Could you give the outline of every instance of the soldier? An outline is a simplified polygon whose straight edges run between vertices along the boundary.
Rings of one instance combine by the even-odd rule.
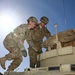
[[[34,30],[31,30],[31,34],[34,35],[32,37],[33,41],[36,46],[38,50],[37,53],[34,49],[33,50],[31,46],[29,46],[29,50],[30,62],[30,67],[34,68],[37,63],[37,55],[41,53],[42,53],[42,49],[41,45],[43,41],[44,36],[46,36],[48,39],[51,35],[51,34],[45,26],[46,26],[49,21],[49,20],[46,16],[42,16],[44,17],[41,17],[39,25],[38,23],[36,27]],[[38,68],[40,65],[37,65]]]
[[[23,44],[24,44],[24,40],[26,39],[27,40],[29,44],[32,44],[30,46],[34,45],[30,42],[32,41],[28,41],[31,39],[31,35],[29,34],[30,30],[31,29],[35,27],[37,25],[38,21],[35,17],[29,17],[27,21],[29,23],[25,24],[22,24],[16,28],[15,27],[14,31],[9,33],[5,38],[3,42],[3,43],[5,47],[9,52],[9,54],[6,54],[4,57],[0,58],[0,62],[3,69],[6,69],[5,64],[6,60],[13,60],[9,67],[8,67],[7,71],[12,71],[20,65],[22,61],[22,54],[25,58],[27,55],[27,53],[25,48]]]

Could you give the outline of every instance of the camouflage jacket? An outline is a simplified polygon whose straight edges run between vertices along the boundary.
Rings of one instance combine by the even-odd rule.
[[[32,38],[33,40],[37,42],[41,42],[42,43],[44,36],[47,38],[48,38],[52,35],[51,34],[46,27],[40,28],[40,24],[38,24],[36,28],[33,30],[31,30]]]
[[[30,40],[31,39],[31,35],[29,34],[30,30],[28,29],[27,24],[21,24],[21,25],[15,28],[13,32],[11,32],[6,36],[5,40],[8,40],[9,42],[9,39],[11,43],[12,41],[11,42],[10,37],[13,41],[14,39],[16,43],[17,42],[20,49],[21,50],[25,50],[24,43],[25,38],[26,40]],[[5,42],[7,41],[3,41]]]

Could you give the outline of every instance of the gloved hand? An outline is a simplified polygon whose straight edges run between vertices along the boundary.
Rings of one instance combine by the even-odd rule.
[[[26,57],[27,55],[27,54],[26,50],[23,50],[21,51],[23,56]]]
[[[42,53],[42,50],[38,50],[37,53],[40,54]]]

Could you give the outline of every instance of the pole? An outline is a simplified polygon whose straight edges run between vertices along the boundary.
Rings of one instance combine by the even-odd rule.
[[[58,24],[56,22],[54,25],[56,33],[56,39],[57,49],[61,48],[62,47],[60,42],[58,38],[57,29]]]

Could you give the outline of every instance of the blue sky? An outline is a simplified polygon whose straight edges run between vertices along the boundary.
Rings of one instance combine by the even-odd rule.
[[[27,21],[25,21],[29,18],[27,17],[34,16],[35,16],[39,21],[42,16],[47,16],[49,18],[49,22],[47,26],[47,27],[53,36],[53,34],[55,34],[54,24],[57,23],[58,23],[58,32],[59,32],[69,29],[74,29],[75,27],[74,23],[75,25],[75,0],[0,0],[0,57],[6,56],[4,55],[8,53],[8,51],[4,48],[3,43],[3,41],[6,35],[19,25],[23,23],[27,23]],[[25,58],[22,59],[24,59],[22,63],[15,71],[22,71],[25,69],[23,68],[29,67],[29,56]],[[8,67],[8,65],[12,62],[7,61],[6,63],[6,67]],[[6,71],[7,70],[3,70],[0,66],[0,72],[2,72],[2,73]],[[28,48],[28,46],[27,44],[24,46],[27,46],[26,48]]]

